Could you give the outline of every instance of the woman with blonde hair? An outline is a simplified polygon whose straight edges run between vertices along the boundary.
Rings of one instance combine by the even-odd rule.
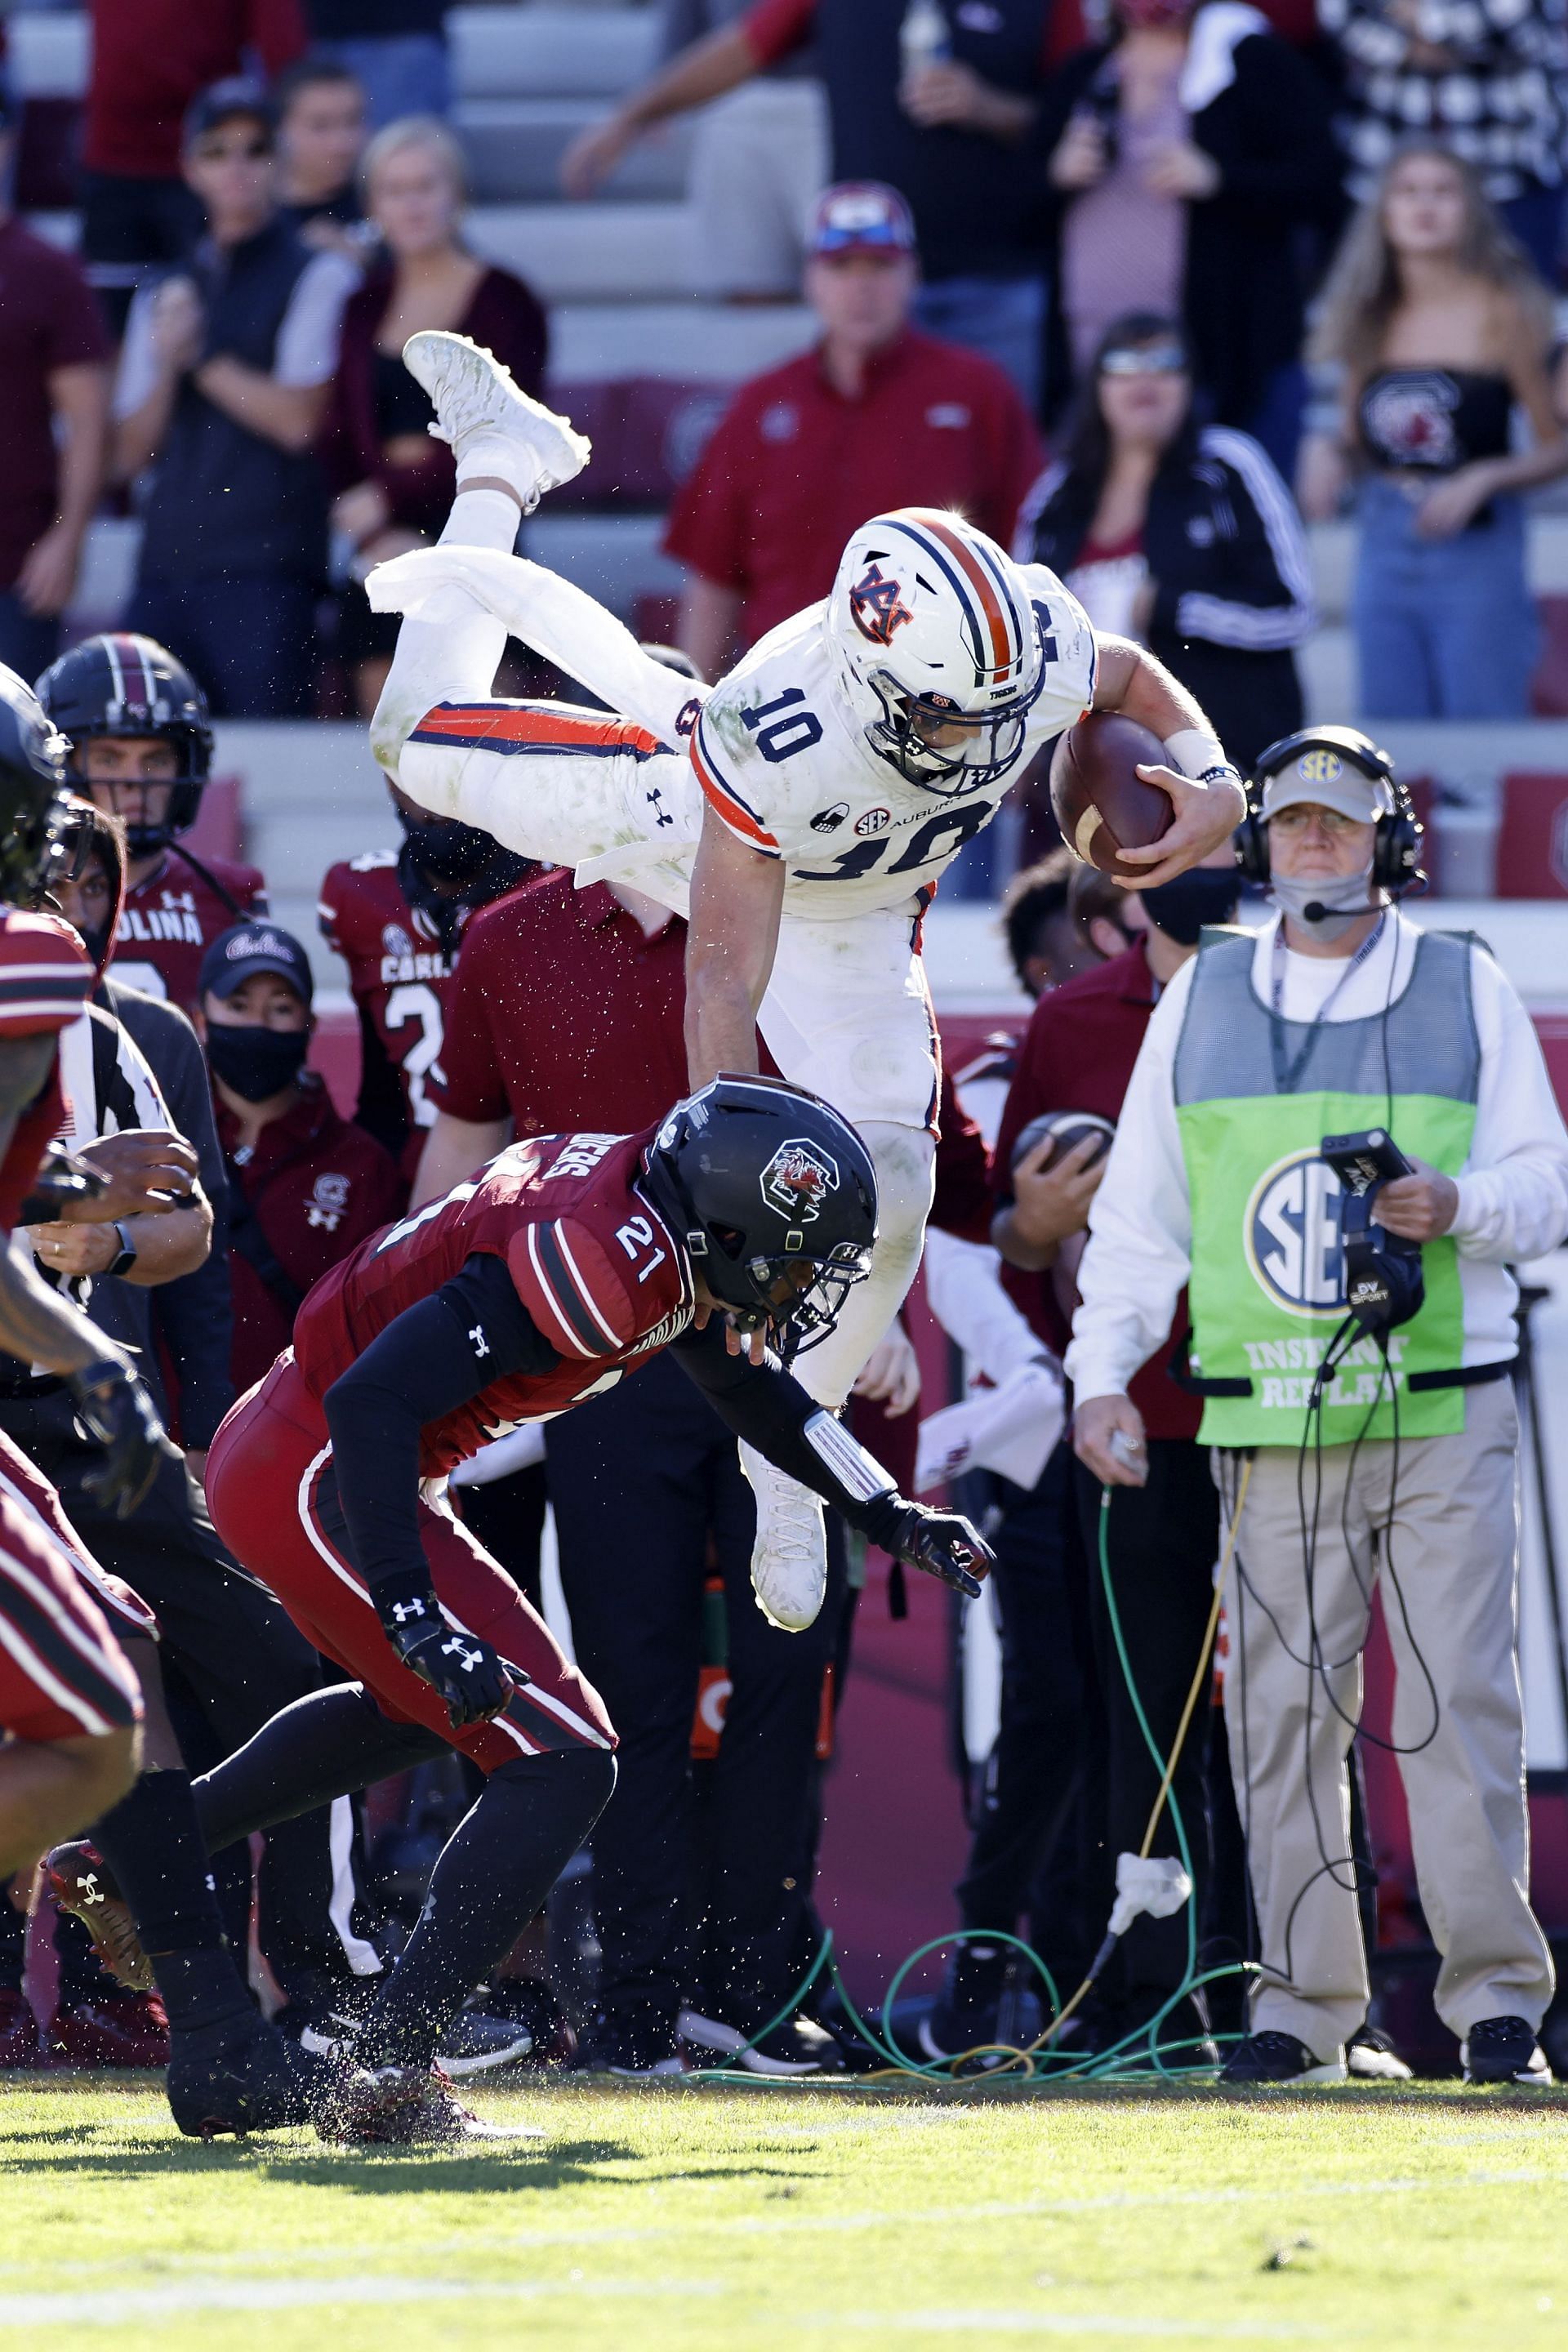
[[[427,434],[435,411],[401,361],[402,347],[415,331],[440,329],[464,333],[494,352],[526,392],[540,391],[548,343],[544,312],[522,279],[476,257],[462,241],[461,219],[468,194],[463,154],[448,128],[435,117],[409,117],[389,124],[370,142],[360,166],[366,214],[380,236],[383,256],[345,309],[340,357],[323,454],[337,495],[331,520],[355,549],[355,580],[346,593],[338,650],[354,677],[356,700],[366,716],[374,707],[395,640],[396,618],[372,614],[358,582],[373,564],[437,534],[450,504],[455,476],[451,452]]]
[[[1526,715],[1539,629],[1526,583],[1523,492],[1568,472],[1568,439],[1553,410],[1547,367],[1552,324],[1545,291],[1486,198],[1471,168],[1435,141],[1410,142],[1388,164],[1376,193],[1351,227],[1328,283],[1309,356],[1340,373],[1337,426],[1308,436],[1298,479],[1301,508],[1310,520],[1336,513],[1355,474],[1361,530],[1352,605],[1363,716],[1500,718]],[[1529,425],[1530,446],[1515,446],[1515,411]]]

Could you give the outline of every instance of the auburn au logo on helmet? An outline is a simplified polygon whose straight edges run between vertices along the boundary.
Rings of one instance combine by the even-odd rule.
[[[850,609],[857,626],[869,641],[885,646],[890,644],[895,629],[912,621],[913,614],[903,601],[900,581],[884,577],[879,566],[872,562],[850,592]]]

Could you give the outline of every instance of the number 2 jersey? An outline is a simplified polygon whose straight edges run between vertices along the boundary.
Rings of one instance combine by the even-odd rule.
[[[437,1108],[425,1092],[427,1079],[440,1077],[446,996],[454,966],[426,917],[410,904],[398,875],[398,853],[391,848],[368,852],[331,866],[321,885],[317,914],[322,937],[345,962],[362,1033],[362,1076],[356,1120],[400,1159],[405,1176],[411,1180]]]
[[[421,1475],[439,1476],[520,1423],[551,1416],[608,1387],[688,1328],[694,1301],[684,1256],[660,1218],[636,1186],[651,1129],[632,1137],[584,1134],[534,1138],[512,1146],[446,1197],[369,1239],[311,1288],[296,1319],[293,1345],[297,1368],[316,1402],[398,1315],[437,1292],[476,1254],[502,1259],[529,1317],[560,1360],[545,1375],[505,1376],[421,1431]]]
[[[1087,614],[1052,572],[1040,566],[1023,566],[1045,653],[1045,676],[1017,755],[1005,772],[967,793],[944,795],[906,780],[866,740],[864,717],[850,705],[819,604],[770,632],[706,697],[690,734],[690,760],[704,799],[739,840],[787,866],[785,910],[821,920],[925,900],[957,852],[990,822],[1036,752],[1079,718],[1091,701],[1095,678],[1095,640]]]

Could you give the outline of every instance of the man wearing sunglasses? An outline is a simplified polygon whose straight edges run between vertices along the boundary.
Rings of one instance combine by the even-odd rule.
[[[185,271],[139,293],[131,310],[115,398],[114,469],[121,479],[147,474],[143,541],[130,624],[170,646],[205,679],[215,716],[297,716],[309,707],[315,599],[327,565],[325,490],[311,450],[335,362],[341,311],[358,273],[341,254],[313,252],[277,211],[273,184],[274,110],[256,86],[233,79],[214,85],[195,101],[184,124],[184,175],[206,214],[206,233]]]

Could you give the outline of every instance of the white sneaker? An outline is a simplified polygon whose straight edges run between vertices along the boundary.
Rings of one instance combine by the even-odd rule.
[[[496,475],[516,489],[526,513],[531,513],[544,492],[574,478],[588,462],[592,444],[562,417],[518,389],[504,364],[467,337],[438,330],[415,333],[403,347],[403,362],[436,404],[437,422],[429,427],[432,436],[449,444],[457,459],[458,485],[476,475]]]
[[[826,1533],[823,1501],[778,1469],[749,1444],[740,1444],[741,1467],[754,1490],[758,1526],[750,1570],[758,1605],[773,1625],[785,1631],[803,1631],[814,1622],[822,1608],[826,1582]]]

